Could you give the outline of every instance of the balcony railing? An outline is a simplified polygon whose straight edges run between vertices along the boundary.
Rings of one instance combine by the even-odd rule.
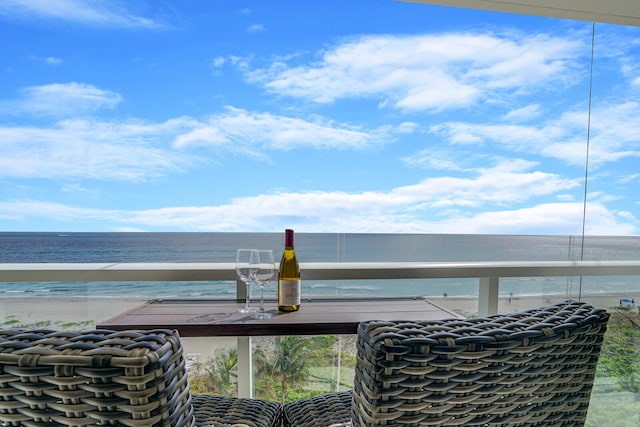
[[[504,278],[607,276],[640,276],[640,260],[628,261],[550,261],[466,262],[444,262],[432,263],[410,262],[340,262],[300,263],[303,280],[440,279],[465,278],[478,279],[478,314],[483,315],[497,313],[500,291],[500,280]],[[0,264],[0,282],[72,282],[217,281],[236,281],[236,297],[241,301],[246,297],[246,286],[236,279],[234,263],[20,263],[16,264]],[[238,337],[238,396],[249,396],[253,393],[251,375],[251,340],[247,337]],[[426,287],[423,295],[430,295]]]
[[[478,311],[480,315],[497,313],[501,278],[605,276],[640,276],[640,260],[629,261],[545,261],[471,262],[443,262],[433,263],[411,262],[342,262],[300,263],[303,280],[414,279],[462,278],[478,278]],[[0,264],[0,282],[70,282],[165,281],[236,281],[235,267],[233,263],[113,263],[109,264],[93,263],[20,263],[16,264]],[[240,301],[245,297],[246,287],[241,283],[236,282],[237,297]]]

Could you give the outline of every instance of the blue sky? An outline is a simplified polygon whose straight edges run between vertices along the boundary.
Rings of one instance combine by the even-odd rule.
[[[290,226],[301,232],[579,234],[582,229],[592,23],[458,9],[385,0],[235,1],[2,0],[0,10],[0,231],[279,231]],[[640,28],[596,23],[586,234],[639,235],[640,227],[638,188],[640,181]]]

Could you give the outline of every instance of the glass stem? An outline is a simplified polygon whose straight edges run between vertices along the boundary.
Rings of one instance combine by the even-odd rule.
[[[250,283],[246,283],[246,290],[245,307],[246,309],[250,308]]]
[[[261,291],[260,308],[260,313],[264,313],[264,287],[261,287]]]

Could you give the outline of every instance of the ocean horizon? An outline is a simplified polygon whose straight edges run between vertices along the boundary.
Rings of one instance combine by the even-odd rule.
[[[530,235],[388,234],[327,233],[295,233],[296,253],[300,262],[400,262],[550,261],[583,260],[640,260],[640,236],[586,236],[583,243],[581,236]],[[254,247],[273,250],[278,261],[283,248],[284,233],[178,232],[118,232],[112,233],[62,232],[0,232],[0,263],[115,263],[138,262],[234,262],[236,248]],[[235,282],[227,281],[205,282],[66,282],[0,283],[0,297],[40,297],[165,298],[174,297],[197,298],[235,298]],[[415,296],[477,296],[477,279],[421,279],[383,280],[305,281],[303,272],[302,297]],[[501,295],[565,295],[570,298],[577,292],[578,278],[556,277],[537,278],[502,278],[500,289]],[[632,282],[635,277],[616,276],[612,277],[583,277],[582,293],[622,293],[635,287]],[[275,296],[275,280],[264,290],[267,298]]]

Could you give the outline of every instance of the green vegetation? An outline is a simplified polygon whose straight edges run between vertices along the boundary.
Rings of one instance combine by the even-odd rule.
[[[220,350],[211,358],[204,363],[198,362],[194,363],[190,369],[190,387],[192,392],[199,394],[215,394],[229,396],[233,396],[237,395],[237,352],[234,348],[233,349]]]
[[[255,396],[275,401],[287,402],[332,391],[351,387],[355,362],[353,351],[348,347],[353,347],[353,338],[330,336],[312,337],[288,336],[257,342],[253,355]],[[237,353],[233,350],[220,350],[204,363],[194,363],[189,370],[191,389],[193,393],[210,393],[231,396],[237,395]],[[336,378],[340,375],[339,385]]]
[[[0,326],[4,328],[29,329],[46,329],[61,330],[59,329],[68,330],[90,330],[95,328],[95,321],[91,320],[87,320],[74,322],[64,322],[47,320],[43,320],[27,323],[19,319],[14,314],[6,317]]]
[[[2,327],[18,327],[21,323],[21,321],[14,316],[8,316],[4,322],[2,323]]]
[[[614,425],[618,427],[628,427],[640,425],[640,316],[638,310],[620,306],[607,309],[611,314],[598,365],[595,383],[592,394],[586,426],[591,427],[602,427]]]
[[[609,310],[611,315],[608,325],[608,329],[604,339],[601,355],[599,360],[597,377],[602,378],[612,377],[616,379],[617,386],[615,391],[640,393],[640,315],[637,310],[626,307],[617,307]]]

